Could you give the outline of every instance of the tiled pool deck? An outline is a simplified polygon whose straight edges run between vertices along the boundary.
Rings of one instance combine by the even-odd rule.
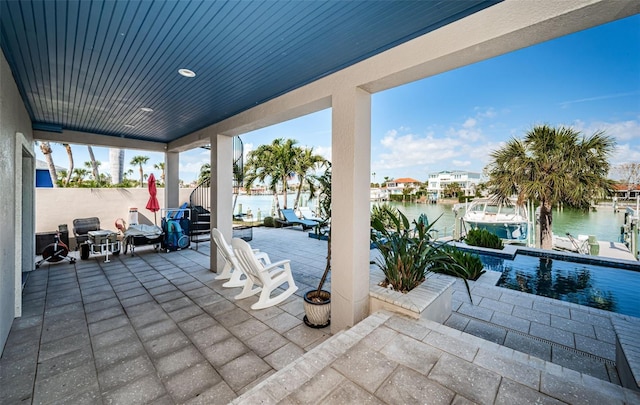
[[[470,403],[563,403],[640,403],[639,395],[608,382],[617,383],[611,314],[490,286],[490,276],[473,285],[474,306],[470,304],[462,286],[456,285],[453,315],[442,325],[422,320],[417,322],[384,311],[329,339],[328,331],[309,329],[302,324],[301,294],[318,281],[324,266],[326,242],[309,239],[301,230],[256,228],[252,245],[270,254],[272,260],[291,258],[294,276],[300,288],[297,295],[274,308],[253,312],[249,307],[256,299],[232,300],[240,289],[224,289],[208,269],[209,244],[200,244],[199,249],[159,254],[141,247],[136,257],[114,257],[110,264],[97,257],[71,265],[63,263],[45,265],[31,275],[24,291],[24,317],[15,320],[0,362],[0,403],[226,403],[235,399],[239,403]]]

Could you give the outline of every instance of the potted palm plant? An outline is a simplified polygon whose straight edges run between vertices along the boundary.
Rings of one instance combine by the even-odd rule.
[[[324,271],[317,288],[306,292],[303,297],[305,314],[304,321],[307,326],[314,328],[322,328],[330,325],[331,303],[331,292],[322,289],[331,267],[331,228],[329,224],[331,216],[331,168],[330,164],[326,171],[320,176],[316,177],[318,185],[319,195],[318,214],[322,220],[316,227],[316,233],[320,234],[326,232],[327,238],[327,250],[326,263]]]

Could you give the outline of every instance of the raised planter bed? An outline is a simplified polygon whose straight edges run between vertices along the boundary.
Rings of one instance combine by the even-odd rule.
[[[372,269],[370,280],[370,314],[383,309],[402,314],[417,319],[422,318],[442,323],[450,316],[452,309],[452,295],[455,278],[450,276],[439,274],[428,274],[426,280],[419,286],[406,294],[382,287],[378,284],[385,279],[381,271]]]

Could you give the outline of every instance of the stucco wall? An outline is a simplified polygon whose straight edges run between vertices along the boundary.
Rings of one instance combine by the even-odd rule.
[[[16,285],[19,285],[21,269],[16,265],[21,263],[22,257],[22,243],[16,243],[16,234],[22,235],[22,228],[23,216],[30,217],[32,213],[16,209],[17,202],[21,201],[22,194],[15,180],[22,178],[22,173],[16,173],[16,156],[21,154],[25,142],[28,150],[33,150],[33,139],[31,129],[31,122],[20,96],[4,54],[0,50],[0,208],[0,222],[4,230],[0,233],[0,347],[3,348],[18,306],[20,302],[20,296],[16,297]],[[18,132],[23,134],[21,140],[17,146],[16,136]],[[30,218],[26,222],[31,223]]]
[[[138,209],[139,223],[154,224],[154,214],[145,208],[150,197],[147,188],[36,188],[36,232],[49,232],[57,230],[59,224],[67,224],[71,240],[72,237],[73,220],[77,218],[99,217],[102,229],[116,230],[114,223],[116,219],[121,218],[128,222],[129,209],[134,207]],[[183,188],[180,192],[180,204],[187,202],[193,189]],[[158,188],[157,197],[161,208],[164,208],[164,188]],[[160,225],[161,210],[157,214],[157,224]],[[71,248],[75,248],[75,243],[70,240]]]

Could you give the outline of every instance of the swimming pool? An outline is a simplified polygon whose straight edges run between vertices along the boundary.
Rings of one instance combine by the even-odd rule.
[[[487,270],[497,271],[503,273],[497,285],[501,287],[543,296],[632,316],[640,317],[640,272],[626,269],[608,267],[586,263],[580,263],[546,257],[539,257],[522,254],[518,254],[512,259],[506,259],[481,253],[480,258]]]

